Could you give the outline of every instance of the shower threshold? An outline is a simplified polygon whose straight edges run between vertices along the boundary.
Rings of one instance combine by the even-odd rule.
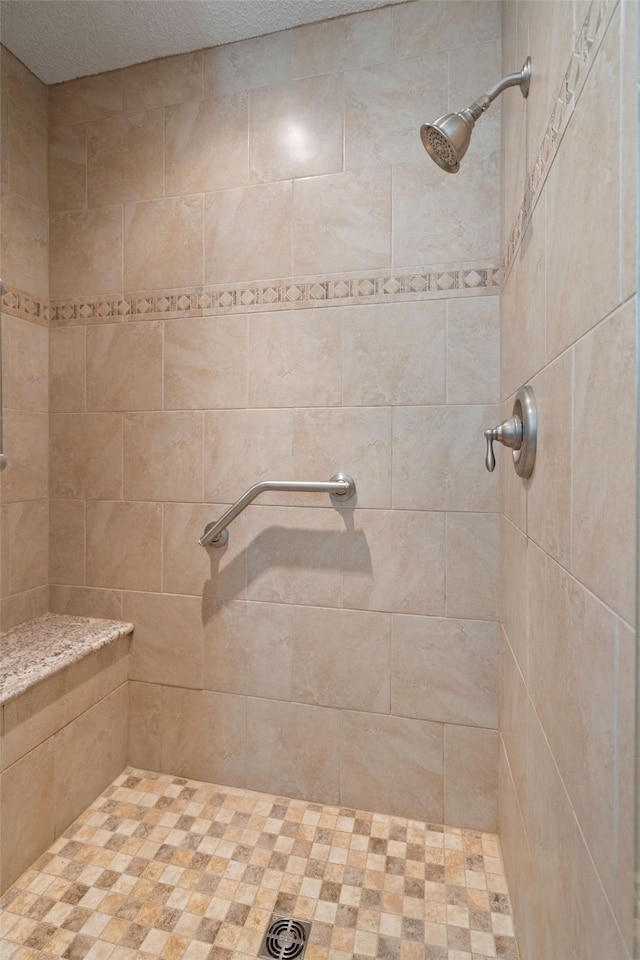
[[[0,899],[0,959],[131,960],[140,956],[171,960],[244,960],[257,957],[273,914],[311,922],[304,960],[518,960],[510,904],[496,835],[231,788],[127,768]]]

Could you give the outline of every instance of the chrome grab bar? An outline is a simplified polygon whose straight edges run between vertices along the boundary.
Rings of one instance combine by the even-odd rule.
[[[288,492],[314,492],[329,493],[334,502],[341,503],[351,498],[356,492],[355,482],[351,476],[343,473],[335,474],[328,482],[266,481],[261,482],[254,485],[218,520],[207,525],[199,542],[202,547],[210,545],[217,547],[224,546],[228,540],[227,526],[260,494],[273,491]]]

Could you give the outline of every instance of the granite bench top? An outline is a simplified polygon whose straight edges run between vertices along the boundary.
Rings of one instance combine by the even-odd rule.
[[[7,702],[43,680],[115,640],[133,632],[134,625],[129,622],[54,614],[46,614],[17,625],[0,635],[0,704]]]

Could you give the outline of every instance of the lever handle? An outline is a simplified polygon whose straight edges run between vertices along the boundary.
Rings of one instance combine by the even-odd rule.
[[[493,472],[495,468],[495,457],[493,449],[493,441],[496,440],[506,446],[515,450],[519,450],[522,445],[523,439],[523,421],[515,415],[493,429],[485,430],[484,435],[487,440],[487,449],[485,463],[488,471]]]

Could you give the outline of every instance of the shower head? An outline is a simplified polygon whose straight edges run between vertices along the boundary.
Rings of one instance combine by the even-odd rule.
[[[518,85],[524,98],[528,96],[531,74],[531,61],[528,56],[521,71],[507,76],[465,109],[457,113],[448,113],[438,118],[432,123],[423,124],[420,129],[422,143],[430,157],[444,170],[449,173],[457,173],[462,159],[468,150],[473,129],[477,120],[488,108],[495,98],[507,88]]]

